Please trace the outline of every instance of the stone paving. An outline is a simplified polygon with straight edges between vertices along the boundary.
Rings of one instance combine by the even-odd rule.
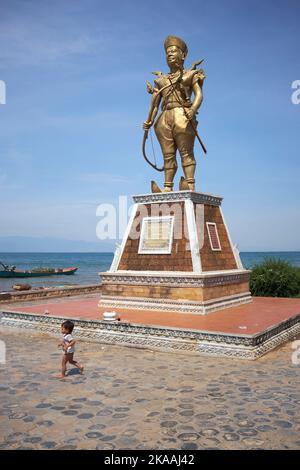
[[[1,327],[0,339],[6,342],[7,358],[6,364],[0,364],[0,448],[5,449],[243,449],[300,449],[300,365],[293,365],[291,359],[292,349],[289,343],[255,362],[168,353],[83,342],[78,342],[76,356],[84,363],[86,370],[83,377],[70,367],[67,379],[57,380],[62,352],[57,347],[58,338],[43,333]]]

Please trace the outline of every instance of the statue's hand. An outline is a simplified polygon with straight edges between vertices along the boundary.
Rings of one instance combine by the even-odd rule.
[[[198,73],[198,77],[201,82],[203,82],[206,77],[205,73],[203,69],[199,69]]]
[[[195,114],[195,110],[194,110],[191,108],[185,108],[185,112],[186,116],[189,120],[192,120],[194,118]]]
[[[143,124],[143,129],[145,130],[149,130],[151,128],[152,124],[152,122],[150,121],[145,121]]]

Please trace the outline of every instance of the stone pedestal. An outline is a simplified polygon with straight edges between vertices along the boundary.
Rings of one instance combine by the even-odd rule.
[[[116,251],[112,265],[108,272],[100,273],[103,285],[99,306],[108,308],[137,309],[183,312],[201,314],[252,301],[249,289],[249,271],[243,268],[238,251],[233,245],[221,209],[222,197],[190,191],[178,191],[134,196],[134,205],[131,217],[121,245]]]

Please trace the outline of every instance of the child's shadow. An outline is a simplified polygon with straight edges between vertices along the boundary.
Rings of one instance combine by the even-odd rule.
[[[67,374],[68,376],[79,375],[83,375],[80,372],[80,370],[76,368],[72,368],[74,369],[70,369]]]

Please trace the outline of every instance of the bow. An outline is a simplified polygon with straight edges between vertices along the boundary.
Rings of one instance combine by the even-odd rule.
[[[160,167],[157,167],[157,165],[155,163],[151,162],[146,153],[146,143],[148,136],[149,129],[148,131],[148,129],[144,131],[144,134],[142,148],[143,156],[147,163],[153,168],[157,171],[161,172],[164,171],[164,166]]]

